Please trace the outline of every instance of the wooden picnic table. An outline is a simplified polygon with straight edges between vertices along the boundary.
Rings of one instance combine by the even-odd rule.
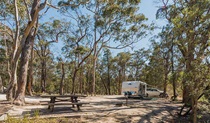
[[[73,95],[41,95],[42,98],[50,98],[50,101],[48,103],[48,109],[51,109],[52,112],[54,109],[54,105],[72,105],[73,108],[75,104],[76,106],[77,104],[77,109],[80,110],[80,106],[82,106],[82,104],[89,104],[87,103],[77,102],[79,101],[78,98],[81,97],[86,97],[86,95],[75,95],[71,94]]]

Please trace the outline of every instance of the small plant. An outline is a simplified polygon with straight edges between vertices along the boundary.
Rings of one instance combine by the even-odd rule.
[[[22,122],[20,123],[28,123],[29,122],[29,118],[30,114],[25,114],[22,120],[21,119],[17,119],[17,120],[21,120]]]
[[[6,118],[5,123],[20,123],[21,122],[22,123],[20,119],[15,118],[8,115],[7,116],[7,120]]]
[[[200,119],[202,118],[202,115],[198,114],[200,115],[197,115],[197,118]]]
[[[34,111],[34,115],[36,119],[37,118],[40,116],[40,113],[38,109]]]
[[[204,96],[203,96],[197,101],[201,102],[208,103],[208,99]]]

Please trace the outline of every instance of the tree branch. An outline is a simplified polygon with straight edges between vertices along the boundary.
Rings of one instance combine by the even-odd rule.
[[[27,15],[30,22],[32,20],[30,14],[26,0],[24,0],[24,3],[26,8],[27,14]]]
[[[60,9],[60,7],[57,7],[47,2],[47,5],[52,8],[56,9]]]

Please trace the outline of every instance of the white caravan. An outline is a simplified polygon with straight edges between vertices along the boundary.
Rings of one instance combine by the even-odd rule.
[[[122,83],[122,95],[135,96],[146,96],[147,84],[145,82],[137,81],[126,81]]]

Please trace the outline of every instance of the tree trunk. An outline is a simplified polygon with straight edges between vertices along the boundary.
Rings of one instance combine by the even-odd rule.
[[[183,82],[183,97],[182,102],[185,103],[189,103],[190,93],[188,89],[190,88],[185,84],[187,83]]]
[[[14,100],[12,99],[16,96],[15,95],[17,88],[17,67],[18,61],[16,61],[12,60],[11,69],[11,76],[10,83],[7,88],[6,93],[6,99],[9,101]]]
[[[81,95],[83,92],[83,79],[81,78],[83,78],[82,74],[82,70],[80,70],[79,85],[79,91]]]
[[[9,84],[10,83],[6,91],[7,95],[6,93],[6,99],[10,101],[11,100],[14,98],[17,88],[17,68],[19,56],[20,55],[16,52],[18,52],[18,48],[19,38],[20,33],[19,20],[18,16],[19,16],[18,8],[17,4],[18,6],[17,0],[14,0],[15,16],[15,22],[16,26],[15,37],[13,44],[13,51],[11,61],[11,76],[10,80]]]
[[[118,94],[121,95],[121,85],[122,81],[121,70],[119,70],[119,74],[118,85]]]
[[[122,75],[123,81],[127,81],[126,76],[126,69],[125,71],[126,66],[124,65],[122,68]]]
[[[6,36],[5,32],[3,36],[5,48],[5,57],[8,58],[9,58],[8,52],[9,54],[7,43]],[[11,80],[11,73],[10,62],[8,59],[7,64],[7,72],[9,77],[9,81],[8,81],[10,84]],[[4,26],[4,30],[6,31],[6,26]],[[6,17],[3,18],[6,20]],[[1,82],[2,82],[2,81],[1,80]],[[2,84],[2,86],[3,86],[3,85]],[[3,87],[3,89],[4,89],[4,88]],[[2,92],[3,92],[3,91],[2,90]]]
[[[62,63],[61,66],[62,72],[62,76],[60,84],[60,95],[63,95],[64,93],[63,89],[64,87],[63,88],[64,84],[65,73],[64,64],[64,63]]]
[[[30,17],[28,24],[25,29],[20,42],[19,41],[18,43],[20,37],[19,32],[19,28],[18,9],[17,0],[14,0],[15,14],[16,26],[16,30],[14,46],[14,50],[12,60],[12,64],[14,65],[11,65],[12,72],[16,73],[14,74],[12,74],[11,84],[12,90],[16,90],[17,77],[16,75],[17,67],[17,63],[21,52],[21,59],[18,85],[18,89],[16,94],[15,97],[14,103],[20,105],[24,105],[25,101],[25,91],[27,80],[28,66],[29,58],[31,51],[32,43],[32,39],[33,41],[36,34],[37,28],[34,27],[37,23],[39,12],[40,11],[46,7],[47,1],[45,1],[40,7],[40,0],[33,0],[32,8],[30,13],[28,13]],[[10,93],[11,94],[9,90],[8,94],[8,97],[12,97],[9,94]],[[17,44],[19,43],[20,43],[19,50]]]
[[[189,85],[187,85],[186,80],[188,78],[184,78],[183,83],[182,81],[183,85],[183,98],[182,102],[185,103],[189,103],[190,99],[189,101],[190,96]],[[192,58],[190,58],[193,56],[191,55],[188,56],[192,56],[190,57],[188,58],[186,62],[186,74],[190,73],[190,72],[192,69],[191,64]]]
[[[91,94],[92,96],[95,95],[95,89],[96,83],[95,85],[96,77],[95,73],[96,71],[96,64],[97,60],[96,55],[94,55],[93,68],[93,75],[92,86],[92,90]]]
[[[33,79],[34,81],[33,76],[33,66],[34,52],[33,46],[34,44],[34,40],[33,40],[32,44],[33,42],[31,52],[31,57],[29,63],[29,76],[28,74],[29,78],[28,76],[27,86],[27,90],[30,96],[33,96],[32,89]]]
[[[192,100],[191,98],[192,104],[192,111],[191,120],[193,123],[197,123],[197,102],[198,98],[196,96],[192,96]]]
[[[34,31],[31,31],[28,37],[27,38],[21,54],[20,63],[20,69],[18,83],[18,88],[17,93],[15,97],[14,104],[19,105],[25,105],[25,90],[27,81],[28,67],[30,57],[32,46],[33,45],[32,40],[34,40]]]
[[[4,90],[3,85],[3,84],[1,76],[0,77],[0,93],[3,93],[3,88]]]
[[[162,93],[166,94],[167,90],[167,80],[165,80],[164,85],[164,92]]]
[[[44,79],[43,83],[44,81],[43,86],[43,91],[45,92],[46,91],[46,87],[47,75],[47,71],[46,60],[45,58],[44,67]]]
[[[83,79],[82,84],[82,93],[80,94],[85,94],[86,90],[85,92],[86,84],[86,83]],[[83,76],[84,77],[85,77],[84,73]]]
[[[77,75],[77,73],[79,69],[76,68],[73,75],[72,80],[72,94],[76,93],[75,92],[75,83]]]
[[[108,94],[111,95],[111,79],[110,79],[110,66],[108,62],[108,71],[107,74],[108,74]],[[109,62],[109,61],[108,61]]]
[[[90,87],[91,83],[90,78],[93,77],[89,74],[92,73],[88,70],[86,74],[86,80],[87,84],[86,89],[86,94],[90,94],[91,92],[91,85]]]
[[[174,69],[174,51],[173,50],[174,44],[172,41],[171,50],[171,66],[172,78],[173,92],[173,99],[171,100],[175,101],[177,99],[176,88],[175,74]]]
[[[167,87],[168,75],[166,72],[165,74],[164,87],[164,92],[162,93],[166,94],[167,90]]]
[[[45,68],[46,64],[45,66],[45,61],[46,60],[42,59],[41,68],[42,69],[41,72],[41,84],[40,82],[41,89],[41,93],[45,92],[45,88],[46,78],[46,72]]]
[[[105,94],[108,95],[108,90],[106,86],[106,84],[103,78],[101,76],[101,81],[103,85],[105,90]]]

